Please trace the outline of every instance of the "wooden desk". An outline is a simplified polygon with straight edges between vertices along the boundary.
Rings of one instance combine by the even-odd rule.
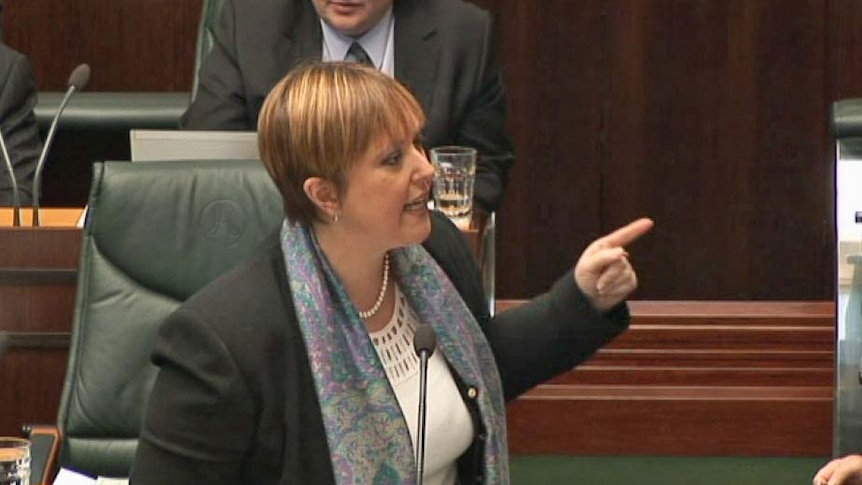
[[[42,210],[42,223],[43,227],[75,227],[78,223],[83,211],[83,208],[46,208]],[[13,213],[11,208],[0,208],[0,228],[12,227]],[[22,227],[32,227],[33,211],[28,208],[22,209]]]
[[[54,422],[64,379],[74,307],[76,280],[82,229],[74,227],[81,213],[81,209],[43,209],[43,227],[29,227],[32,211],[24,211],[24,223],[29,226],[9,227],[13,217],[10,209],[0,209],[0,310],[0,331],[10,332],[10,347],[0,366],[0,381],[10,384],[17,398],[5,400],[0,418],[0,435],[18,435],[22,423]]]

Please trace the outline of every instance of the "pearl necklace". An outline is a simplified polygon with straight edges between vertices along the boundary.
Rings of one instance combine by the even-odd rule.
[[[390,265],[389,262],[389,257],[388,253],[385,253],[384,258],[383,279],[381,289],[373,306],[368,311],[359,311],[359,316],[363,319],[367,319],[377,314],[383,302],[386,292],[388,284],[388,277]]]

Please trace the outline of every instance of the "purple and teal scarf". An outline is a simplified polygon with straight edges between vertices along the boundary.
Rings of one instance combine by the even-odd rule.
[[[319,246],[310,228],[285,221],[282,227],[281,240],[290,288],[300,327],[306,346],[324,422],[336,483],[340,485],[416,484],[414,454],[406,422],[363,321]],[[487,436],[484,453],[484,470],[485,484],[509,484],[508,457],[504,398],[498,372],[490,347],[474,317],[442,269],[420,244],[391,250],[390,257],[397,283],[421,322],[430,324],[437,334],[438,346],[452,369],[466,385],[477,388],[480,413]]]

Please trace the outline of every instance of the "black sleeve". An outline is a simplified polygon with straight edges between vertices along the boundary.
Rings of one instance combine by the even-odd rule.
[[[546,292],[517,307],[489,318],[481,281],[472,251],[458,229],[442,215],[435,212],[432,217],[432,233],[424,245],[441,266],[457,289],[483,329],[494,354],[502,381],[506,400],[513,399],[539,384],[573,368],[587,359],[609,341],[629,326],[629,312],[624,302],[604,314],[598,312],[578,288],[570,270]]]
[[[578,289],[571,272],[567,272],[552,287],[548,292],[512,309],[495,315],[485,332],[493,349],[503,383],[505,397],[507,401],[515,398],[537,385],[572,368],[586,360],[604,345],[627,328],[629,321],[627,305],[621,304],[604,314],[599,313],[589,302],[584,294]]]
[[[22,205],[30,204],[32,200],[33,177],[41,150],[41,144],[38,128],[33,110],[37,101],[37,93],[35,81],[30,63],[26,56],[17,53],[4,47],[3,56],[12,53],[12,59],[8,66],[8,71],[3,78],[0,88],[0,120],[2,120],[2,131],[18,185]],[[12,203],[11,179],[4,175],[0,180],[0,204],[7,205]],[[4,162],[2,173],[7,171]]]
[[[238,369],[219,336],[195,315],[181,309],[168,318],[160,330],[152,361],[161,368],[149,398],[136,456],[131,472],[130,483],[138,485],[157,484],[233,484],[241,482],[243,457],[247,452],[253,439],[254,415],[252,400]]]
[[[256,112],[252,117],[248,112],[242,73],[238,64],[236,38],[236,7],[233,0],[226,0],[222,9],[219,22],[215,30],[212,49],[204,58],[200,66],[197,90],[194,100],[180,119],[180,128],[191,130],[256,130],[249,119],[256,119]]]

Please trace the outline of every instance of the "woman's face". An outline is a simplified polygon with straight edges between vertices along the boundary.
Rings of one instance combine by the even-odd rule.
[[[347,174],[346,190],[342,198],[340,218],[337,224],[344,224],[344,228],[362,238],[363,242],[384,250],[425,241],[430,232],[430,219],[427,208],[434,171],[424,152],[416,141],[417,133],[408,139],[392,140],[387,136],[375,143],[366,155]]]

